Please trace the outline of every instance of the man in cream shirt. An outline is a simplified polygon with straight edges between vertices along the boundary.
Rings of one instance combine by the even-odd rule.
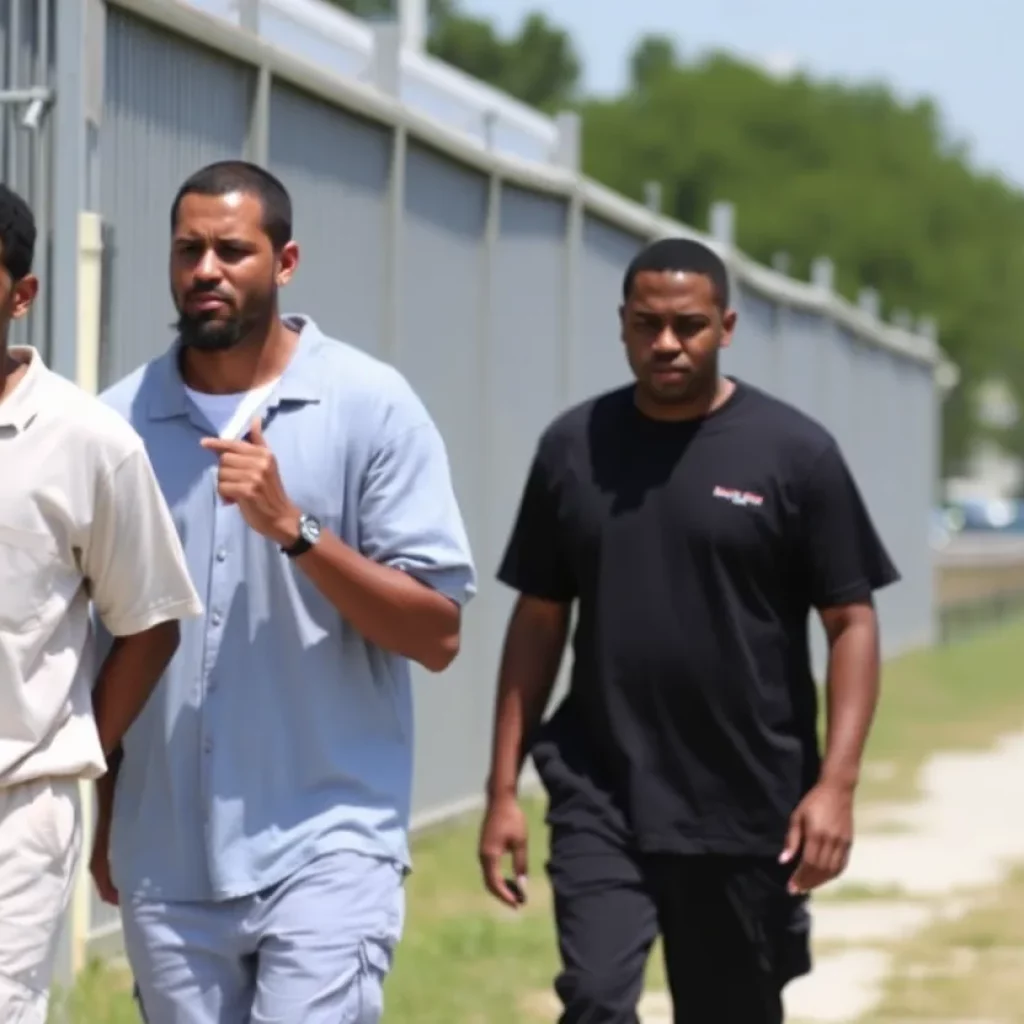
[[[32,212],[18,196],[0,184],[0,1022],[44,1024],[59,929],[73,886],[80,848],[79,780],[101,777],[109,757],[148,698],[178,644],[178,619],[199,614],[201,606],[186,569],[178,536],[140,439],[121,417],[44,366],[37,352],[7,347],[10,323],[28,313],[39,287],[31,271],[36,232]],[[96,663],[89,602],[116,641],[102,665]]]

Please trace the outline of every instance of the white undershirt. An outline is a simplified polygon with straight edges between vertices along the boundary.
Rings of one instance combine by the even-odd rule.
[[[212,394],[199,392],[187,387],[185,391],[222,439],[238,440],[247,433],[254,417],[278,382],[275,380],[249,391],[229,394]]]

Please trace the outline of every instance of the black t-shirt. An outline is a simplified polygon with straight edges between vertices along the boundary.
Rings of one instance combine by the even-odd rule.
[[[677,423],[650,420],[635,407],[633,387],[617,390],[575,408],[556,420],[540,441],[498,579],[525,595],[578,604],[570,693],[531,745],[534,760],[551,796],[551,822],[611,832],[646,852],[778,855],[790,813],[818,777],[817,696],[809,659],[809,610],[868,599],[874,590],[898,580],[835,441],[824,428],[797,410],[739,381],[734,393],[721,407],[701,420]]]

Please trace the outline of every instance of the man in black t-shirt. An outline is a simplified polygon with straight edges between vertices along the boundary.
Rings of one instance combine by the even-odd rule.
[[[879,640],[872,592],[898,579],[833,438],[823,427],[788,405],[719,372],[719,353],[731,340],[736,321],[722,260],[698,242],[671,238],[644,249],[626,272],[621,336],[637,383],[581,404],[553,422],[541,439],[498,577],[520,593],[508,627],[499,680],[493,756],[479,853],[487,887],[513,908],[525,901],[527,825],[517,802],[517,779],[530,752],[549,795],[550,875],[563,969],[556,982],[565,1024],[635,1024],[647,955],[660,932],[677,1022],[689,1024],[777,1024],[783,1019],[782,989],[810,968],[807,893],[842,873],[851,847],[853,795],[878,694]],[[817,696],[809,656],[808,617],[817,609],[828,639],[828,731],[823,761],[816,742]],[[570,692],[553,717],[540,724],[565,648],[573,605],[577,611]],[[503,878],[502,860],[511,853],[515,879]]]

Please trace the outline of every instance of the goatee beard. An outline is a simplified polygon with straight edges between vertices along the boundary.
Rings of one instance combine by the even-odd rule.
[[[238,317],[223,321],[205,319],[181,314],[176,325],[176,329],[182,345],[202,351],[223,351],[234,347],[243,340],[247,325]]]

